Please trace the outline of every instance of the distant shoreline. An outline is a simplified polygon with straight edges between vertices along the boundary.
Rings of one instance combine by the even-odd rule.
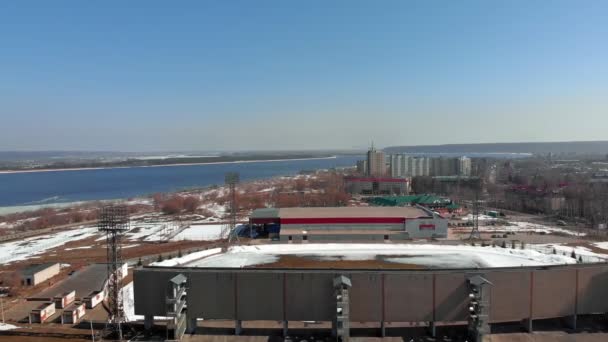
[[[0,174],[36,173],[41,172],[54,172],[77,171],[113,169],[143,168],[164,167],[188,166],[205,165],[224,164],[247,163],[270,162],[293,161],[312,160],[316,160],[337,159],[336,155],[332,156],[324,157],[298,158],[271,159],[259,160],[241,160],[217,162],[180,163],[170,164],[148,165],[120,166],[94,167],[67,168],[47,169],[37,169],[15,170],[0,170]]]

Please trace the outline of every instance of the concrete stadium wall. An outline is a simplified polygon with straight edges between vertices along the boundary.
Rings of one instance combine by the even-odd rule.
[[[166,316],[164,300],[168,280],[180,272],[188,276],[188,317],[193,318],[246,320],[331,321],[335,313],[332,281],[336,275],[345,275],[351,279],[350,304],[351,322],[463,322],[467,320],[468,289],[467,278],[475,274],[482,275],[492,282],[490,310],[490,322],[514,322],[526,319],[539,319],[565,317],[578,314],[608,313],[608,296],[603,295],[608,286],[608,265],[584,265],[467,270],[323,270],[171,268],[149,267],[137,269],[134,273],[135,313],[141,315]]]

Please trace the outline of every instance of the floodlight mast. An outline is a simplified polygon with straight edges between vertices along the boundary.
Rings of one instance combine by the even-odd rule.
[[[128,208],[123,205],[111,205],[104,206],[101,210],[98,230],[106,234],[106,240],[107,246],[106,250],[107,274],[107,301],[109,313],[109,317],[108,324],[106,328],[106,335],[114,337],[122,341],[122,333],[121,324],[125,322],[124,311],[122,296],[120,285],[122,278],[122,261],[121,240],[122,236],[129,228],[129,219]]]

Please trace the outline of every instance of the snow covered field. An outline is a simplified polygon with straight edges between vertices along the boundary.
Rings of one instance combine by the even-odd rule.
[[[0,265],[32,258],[36,258],[40,255],[52,249],[63,246],[68,243],[93,237],[97,237],[96,241],[100,242],[105,240],[105,236],[99,233],[97,227],[91,227],[90,226],[76,229],[38,236],[10,242],[0,243]],[[221,239],[223,225],[219,224],[212,224],[210,225],[193,225],[185,229],[180,233],[171,239],[171,241],[181,241],[185,240],[198,241],[211,241]],[[125,234],[125,243],[139,241],[144,241],[153,242],[162,240],[164,237],[162,229],[163,223],[156,222],[150,223],[137,224],[135,228]],[[94,246],[79,246],[66,248],[65,251],[82,250],[89,250]],[[135,243],[129,243],[122,248],[131,248],[140,245]]]
[[[605,253],[597,253],[592,251],[588,248],[583,246],[568,246],[561,244],[533,244],[528,246],[528,248],[538,251],[542,253],[550,254],[554,253],[569,256],[570,256],[573,251],[578,259],[579,256],[584,263],[595,262],[608,262],[608,243],[594,243],[597,247],[603,249],[607,249]],[[601,246],[597,246],[598,244]]]
[[[479,230],[482,232],[528,232],[548,234],[555,234],[555,233],[579,237],[586,236],[586,233],[576,232],[576,231],[553,227],[541,224],[516,221],[510,221],[505,225],[497,224],[499,225],[489,225],[489,223],[498,222],[498,219],[484,215],[479,215]],[[471,214],[461,219],[464,221],[469,221],[473,219]],[[465,229],[470,230],[470,227],[457,228],[460,229]]]
[[[217,240],[222,238],[222,232],[224,225],[220,224],[212,224],[210,225],[192,225],[181,232],[172,239],[172,241],[192,240],[193,241],[210,241]]]
[[[369,260],[378,259],[393,263],[412,264],[432,268],[460,268],[532,266],[577,263],[568,255],[545,253],[529,249],[514,249],[495,247],[456,246],[444,245],[392,244],[329,244],[285,244],[238,246],[231,247],[226,253],[212,255],[192,261],[171,259],[174,263],[191,267],[233,267],[237,268],[276,262],[281,256],[288,255],[303,257],[315,260]]]
[[[97,228],[79,228],[79,229],[38,236],[0,244],[0,264],[5,264],[16,261],[25,260],[36,256],[54,248],[64,245],[69,242],[85,239],[93,236],[98,235]]]

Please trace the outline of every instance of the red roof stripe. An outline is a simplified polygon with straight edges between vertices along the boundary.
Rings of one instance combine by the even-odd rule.
[[[382,224],[380,223],[389,224],[400,224],[405,222],[407,218],[401,217],[334,217],[330,218],[285,218],[280,221],[282,225],[291,224]]]

